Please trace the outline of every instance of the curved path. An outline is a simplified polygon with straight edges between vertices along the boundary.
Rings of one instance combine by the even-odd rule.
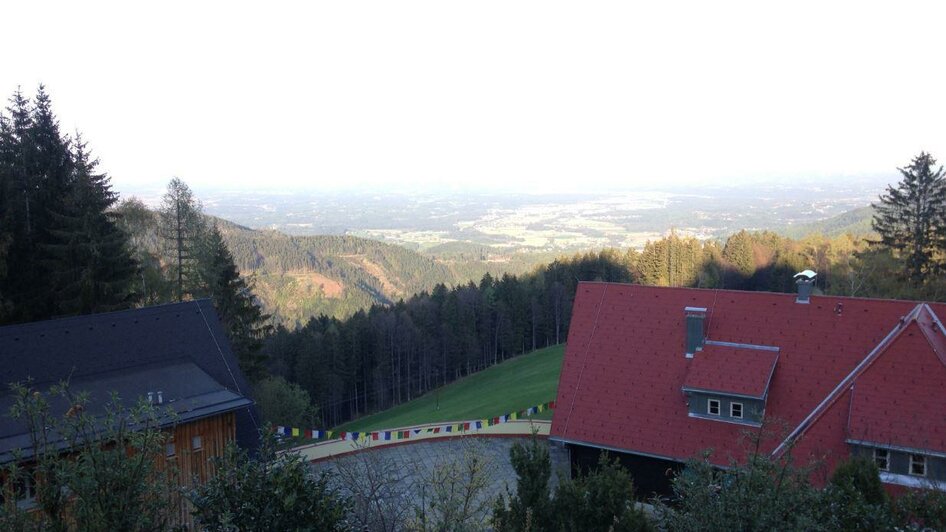
[[[435,437],[419,438],[409,444],[376,445],[367,452],[350,452],[341,456],[337,455],[310,463],[310,469],[317,474],[326,473],[330,486],[354,501],[353,519],[357,529],[376,530],[405,530],[419,508],[426,508],[434,492],[462,498],[468,493],[473,496],[463,504],[476,524],[467,523],[474,529],[489,529],[487,522],[498,495],[515,492],[518,484],[516,471],[511,462],[510,451],[516,443],[529,443],[532,435],[512,434],[471,434],[458,437]],[[564,447],[541,437],[538,444],[548,448],[552,472],[549,481],[549,488],[553,493],[559,482],[570,475],[569,454]],[[381,521],[395,524],[380,526]]]
[[[302,455],[307,461],[317,462],[357,452],[393,446],[399,446],[425,442],[454,440],[471,436],[516,438],[530,435],[534,432],[541,438],[548,438],[551,422],[543,420],[516,420],[468,431],[449,433],[427,433],[426,429],[440,427],[450,424],[450,422],[440,422],[433,424],[391,429],[390,432],[409,431],[411,436],[406,439],[378,440],[362,439],[357,441],[334,439],[301,446],[291,449]]]

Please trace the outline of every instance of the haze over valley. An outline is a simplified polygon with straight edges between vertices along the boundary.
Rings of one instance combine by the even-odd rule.
[[[381,191],[269,191],[197,189],[207,213],[256,229],[271,229],[290,235],[350,235],[398,245],[436,257],[454,257],[460,252],[500,261],[516,253],[562,253],[609,247],[641,249],[647,240],[659,238],[673,229],[676,233],[704,240],[723,238],[740,230],[769,230],[790,232],[876,202],[878,196],[895,175],[855,178],[800,179],[794,183],[671,187],[597,193],[593,190],[571,194],[424,191],[416,192]],[[159,201],[161,190],[129,190],[154,206]]]

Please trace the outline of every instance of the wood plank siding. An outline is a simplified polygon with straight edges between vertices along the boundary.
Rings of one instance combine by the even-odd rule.
[[[235,440],[235,416],[233,411],[183,424],[165,430],[169,435],[165,452],[159,457],[156,465],[160,468],[171,467],[177,470],[179,477],[178,482],[182,487],[189,488],[207,481],[214,473],[214,459],[223,456],[226,445]],[[175,502],[176,512],[175,524],[185,525],[188,529],[194,528],[190,503],[178,494],[171,496]],[[195,448],[195,438],[199,438],[199,448]]]

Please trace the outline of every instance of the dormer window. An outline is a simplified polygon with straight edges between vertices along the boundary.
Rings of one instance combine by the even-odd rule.
[[[715,399],[709,399],[707,403],[707,413],[710,415],[719,416],[721,410],[720,405],[720,401]]]
[[[917,476],[926,476],[926,456],[922,455],[915,454],[911,454],[910,461],[910,474]]]
[[[876,465],[879,470],[884,471],[889,471],[889,451],[886,449],[874,448],[874,460]]]
[[[770,384],[776,367],[779,351],[777,347],[707,340],[702,343],[702,348],[688,363],[689,367],[681,390],[685,396],[689,417],[755,426],[761,426]]]

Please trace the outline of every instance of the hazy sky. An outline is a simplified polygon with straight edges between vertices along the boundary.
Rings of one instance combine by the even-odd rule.
[[[415,186],[475,186],[529,190],[586,190],[627,185],[800,178],[891,173],[922,149],[946,162],[946,3],[882,2],[660,2],[448,1],[414,2],[385,0],[380,2],[170,2],[95,4],[88,2],[5,2],[1,8],[0,94],[9,95],[19,84],[30,94],[40,82],[47,84],[64,130],[81,129],[119,190],[165,181],[175,174],[197,187],[328,188],[406,183]]]

